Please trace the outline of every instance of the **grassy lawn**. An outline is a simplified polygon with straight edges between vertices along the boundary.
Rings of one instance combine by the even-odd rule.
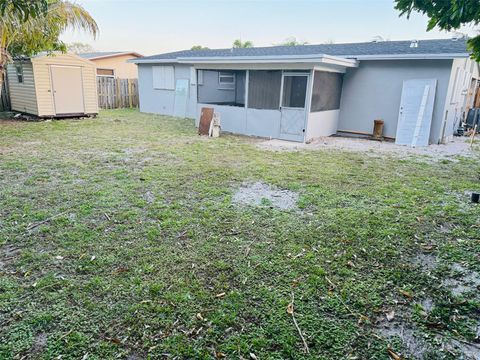
[[[461,348],[450,344],[478,345],[476,327],[480,322],[479,297],[474,286],[458,295],[441,280],[462,281],[458,266],[470,274],[480,273],[480,206],[469,203],[468,191],[479,190],[480,157],[426,162],[421,158],[401,159],[338,151],[275,152],[257,149],[254,139],[231,136],[211,140],[197,136],[193,121],[143,114],[128,110],[103,112],[96,120],[37,122],[0,122],[0,358],[81,359],[160,359],[167,358],[290,359],[390,359],[389,351],[407,358],[416,356],[400,336],[388,336],[382,327],[411,328],[425,344],[422,353],[425,359],[460,359]],[[237,189],[248,182],[259,182],[298,193],[297,208],[281,210],[264,201],[261,206],[241,206],[231,202]],[[287,308],[294,294],[294,316],[309,348],[308,354]],[[436,261],[434,267],[420,259]]]

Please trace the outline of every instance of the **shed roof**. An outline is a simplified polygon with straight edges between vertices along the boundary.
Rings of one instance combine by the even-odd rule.
[[[178,60],[218,58],[235,60],[235,58],[267,58],[298,57],[322,55],[360,59],[389,58],[439,58],[441,55],[443,58],[468,57],[466,39],[435,39],[433,40],[421,40],[416,42],[418,46],[412,47],[412,41],[389,41],[354,43],[310,45],[258,47],[246,48],[220,49],[196,50],[186,50],[155,55],[132,61],[133,62],[152,62],[156,60],[162,61],[171,60],[174,62]]]
[[[109,52],[99,52],[81,53],[77,55],[81,57],[83,57],[81,58],[92,60],[101,58],[105,58],[118,56],[125,55],[131,55],[137,57],[142,57],[142,55],[136,52],[130,51],[113,51]]]

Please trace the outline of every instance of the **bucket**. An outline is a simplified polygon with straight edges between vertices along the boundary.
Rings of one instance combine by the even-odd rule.
[[[381,139],[383,136],[384,121],[382,120],[374,120],[374,124],[373,137],[377,139]]]
[[[474,203],[479,203],[480,199],[480,193],[477,193],[473,192],[471,196],[471,201]]]

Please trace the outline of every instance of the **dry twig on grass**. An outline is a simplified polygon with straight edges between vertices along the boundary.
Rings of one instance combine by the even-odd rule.
[[[287,313],[289,313],[292,317],[292,319],[297,330],[300,336],[303,343],[305,352],[308,354],[309,354],[309,349],[308,344],[307,344],[302,332],[296,320],[294,313],[294,293],[292,292],[291,302],[287,307]]]
[[[60,216],[65,214],[68,211],[64,211],[64,212],[57,214],[42,221],[29,225],[26,230],[29,231],[35,228],[52,220]]]

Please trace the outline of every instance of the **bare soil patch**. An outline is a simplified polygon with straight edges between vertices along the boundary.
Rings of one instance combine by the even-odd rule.
[[[450,142],[446,144],[434,145],[430,145],[426,147],[418,147],[414,148],[405,146],[397,145],[390,141],[377,141],[358,138],[336,137],[321,137],[307,144],[278,140],[269,140],[260,142],[256,145],[262,149],[273,151],[293,151],[316,150],[340,150],[352,152],[359,152],[366,153],[373,156],[390,155],[401,158],[406,158],[414,156],[424,156],[438,161],[444,159],[453,158],[457,156],[472,156],[474,154],[466,137],[455,138]]]
[[[263,205],[270,206],[284,210],[288,210],[295,209],[297,206],[298,194],[294,192],[277,188],[261,182],[257,182],[253,183],[248,183],[244,184],[237,190],[232,199],[233,203],[241,205],[259,206]]]

